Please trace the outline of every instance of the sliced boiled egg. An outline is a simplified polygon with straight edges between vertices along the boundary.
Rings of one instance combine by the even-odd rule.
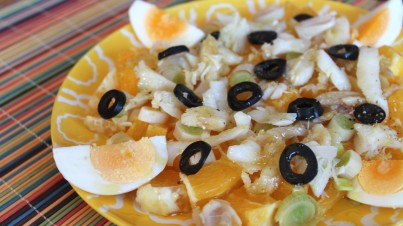
[[[362,168],[357,176],[353,181],[353,190],[346,195],[351,199],[366,204],[380,207],[403,208],[403,160],[372,160],[370,161],[363,161]]]
[[[129,16],[131,25],[135,33],[145,47],[149,48],[154,47],[166,48],[179,45],[184,45],[191,47],[200,41],[205,36],[204,32],[195,26],[190,24],[176,16],[174,16],[164,11],[149,3],[139,0],[135,0],[129,10]]]
[[[158,136],[149,138],[143,138],[138,141],[131,140],[123,143],[97,146],[92,146],[88,145],[67,147],[53,148],[53,154],[57,167],[66,180],[75,186],[83,190],[94,194],[103,195],[113,195],[125,193],[133,190],[148,182],[157,175],[165,168],[168,158],[166,140],[165,136]]]
[[[357,40],[363,45],[369,46],[378,47],[385,45],[391,45],[398,36],[402,28],[403,14],[403,7],[402,0],[390,0],[379,6],[370,12],[359,18],[353,25],[358,31],[358,35]]]

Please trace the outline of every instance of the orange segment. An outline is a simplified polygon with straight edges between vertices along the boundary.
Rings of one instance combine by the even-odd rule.
[[[403,188],[403,160],[373,160],[371,161],[363,161],[361,170],[358,175],[358,180],[363,190],[371,194],[376,194],[380,195],[391,194],[397,192]]]
[[[132,124],[129,128],[126,133],[130,136],[135,140],[139,140],[140,138],[144,137],[147,130],[149,124],[140,120],[136,119],[134,119]]]
[[[242,187],[232,192],[226,199],[231,205],[237,213],[240,218],[245,225],[274,225],[273,219],[274,219],[273,215],[278,203],[268,195],[252,195],[248,194],[245,188]]]
[[[374,46],[379,39],[384,33],[386,29],[386,23],[387,25],[390,19],[389,16],[389,9],[386,8],[377,13],[376,15],[366,22],[361,25],[358,29],[359,34],[357,38],[363,45]]]
[[[95,146],[91,146],[90,155],[91,162],[96,170],[97,170],[104,179],[114,183],[129,183],[143,177],[152,171],[155,159],[155,148],[151,141],[147,138],[144,138],[137,142],[131,141],[123,143],[109,145]]]
[[[403,89],[401,89],[391,95],[388,99],[388,105],[390,113],[390,119],[392,120],[388,120],[388,126],[393,129],[397,131],[399,137],[403,137]]]
[[[137,84],[139,79],[135,74],[134,68],[136,67],[140,60],[144,60],[148,66],[152,68],[155,67],[157,57],[153,54],[147,49],[143,48],[137,49],[131,49],[118,54],[117,59],[116,66],[117,64],[118,84],[120,89],[127,92],[133,96],[137,94],[138,90]]]
[[[390,64],[389,68],[393,73],[395,76],[399,76],[403,77],[403,54],[399,52],[392,47],[388,46],[382,46],[379,50],[380,55],[382,55],[386,57],[390,62]]]
[[[284,199],[293,192],[294,186],[287,182],[282,178],[281,177],[279,184],[277,188],[277,189],[270,195],[277,200],[281,200]]]
[[[154,40],[167,40],[171,39],[186,30],[188,26],[188,24],[179,18],[173,16],[157,8],[149,9],[148,17],[146,19],[146,26],[147,32],[150,38]]]
[[[164,136],[166,135],[168,130],[167,127],[161,125],[149,124],[146,131],[145,135],[146,137],[159,136]]]
[[[288,105],[293,101],[299,97],[298,91],[294,89],[290,89],[283,93],[283,94],[280,98],[272,100],[273,99],[267,99],[265,102],[269,105],[274,107],[278,110],[283,112],[286,111],[287,111]]]
[[[150,181],[150,184],[154,187],[176,186],[177,186],[179,181],[180,181],[179,172],[175,170],[172,168],[166,168],[157,176]]]
[[[319,206],[321,206],[322,213],[325,213],[333,207],[339,200],[343,198],[346,193],[347,192],[340,191],[336,189],[335,183],[332,179],[327,185],[324,191],[325,195],[320,196],[319,200],[318,201]]]
[[[186,186],[190,199],[192,203],[197,203],[214,197],[218,197],[226,193],[233,188],[240,184],[241,178],[241,174],[242,170],[240,166],[227,160],[221,159],[211,163],[203,166],[201,170],[194,175],[190,175],[180,174],[182,180]]]

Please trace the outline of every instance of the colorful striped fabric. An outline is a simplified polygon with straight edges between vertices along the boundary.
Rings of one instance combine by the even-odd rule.
[[[49,0],[45,1],[37,0],[0,1],[0,104],[1,108],[0,125],[0,175],[1,179],[0,198],[0,225],[110,225],[111,223],[93,210],[78,196],[57,170],[52,157],[52,145],[50,137],[50,119],[55,95],[68,72],[79,58],[98,42],[114,31],[128,23],[127,9],[133,0]],[[347,0],[347,2],[367,8],[371,8],[378,4],[375,0]],[[167,7],[187,0],[151,0],[150,2],[161,7]]]

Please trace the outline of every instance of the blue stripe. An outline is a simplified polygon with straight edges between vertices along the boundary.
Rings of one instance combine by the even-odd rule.
[[[34,1],[30,1],[32,2],[28,4],[23,6],[23,7],[18,9],[14,11],[12,11],[9,13],[4,13],[4,16],[0,16],[0,19],[5,19],[16,14],[18,14],[34,5],[38,3],[39,2],[41,2],[41,0],[38,0]],[[17,2],[18,1],[14,2],[17,3]]]
[[[43,48],[44,49],[42,45],[38,45],[40,46],[35,49],[34,49],[20,57],[11,62],[8,63],[8,65],[14,65],[18,63],[16,62],[24,62],[26,58],[28,58],[38,52],[43,51]],[[109,15],[106,14],[94,19],[81,26],[81,29],[85,31],[88,27],[94,26],[95,24],[102,23],[102,22],[105,18],[109,18]],[[71,32],[70,30],[69,32],[62,35],[53,40],[46,44],[47,46],[57,45],[54,43],[58,42],[63,39],[63,41],[73,36],[74,36]],[[115,8],[110,12],[113,14],[127,8],[125,5],[120,7]],[[103,30],[110,27],[110,25],[106,27],[101,28]],[[125,15],[123,19],[127,20],[127,15]],[[0,71],[6,68],[4,67],[0,67]],[[122,21],[120,18],[117,22]],[[9,78],[5,81],[8,82],[10,78]],[[80,34],[80,31],[75,32]],[[84,37],[85,40],[88,37]],[[111,24],[115,24],[115,21],[114,23]],[[95,33],[96,34],[99,32]]]
[[[41,206],[50,199],[59,193],[60,191],[69,186],[68,183],[62,184],[64,185],[60,187],[50,194],[44,199],[40,202],[39,202],[37,206],[34,207],[39,208]],[[9,223],[12,225],[16,224],[34,211],[33,208],[30,208],[28,211],[18,217],[19,218],[13,219],[15,220]]]
[[[52,149],[49,149],[44,152],[36,157],[32,159],[30,164],[27,164],[23,167],[22,167],[11,174],[7,177],[3,179],[6,181],[9,181],[13,177],[17,175],[29,167],[30,167],[36,163],[37,161],[46,156],[52,152]],[[51,161],[47,163],[50,163],[53,164],[53,161]],[[36,169],[34,172],[37,171]],[[45,164],[47,165],[49,164]]]
[[[2,166],[2,170],[0,170],[0,175],[3,171],[3,169],[5,169],[16,162],[20,161],[20,159],[22,159],[28,155],[32,153],[35,148],[36,147],[34,147],[29,150],[25,152],[21,155],[15,158],[11,161],[7,163],[8,164]],[[20,148],[31,141],[38,139],[36,137],[31,135],[22,141],[11,149],[13,151]],[[35,134],[38,136],[40,136],[50,130],[50,125],[43,128]],[[40,142],[39,144],[41,144]]]
[[[23,196],[24,196],[33,190],[39,185],[45,182],[50,178],[57,174],[59,174],[59,172],[56,168],[52,170],[47,174],[42,176],[41,175],[41,179],[33,185],[29,187],[24,188],[24,190],[20,191],[19,194]],[[13,198],[8,201],[8,202],[1,206],[0,207],[0,211],[2,211],[17,201],[17,200],[21,198],[18,196],[14,196]]]

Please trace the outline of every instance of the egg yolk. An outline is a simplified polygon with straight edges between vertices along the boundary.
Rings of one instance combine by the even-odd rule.
[[[188,28],[188,24],[179,18],[174,17],[163,11],[156,8],[150,10],[146,19],[146,25],[147,31],[146,31],[151,39],[156,40],[169,40],[175,37],[180,34]]]
[[[403,160],[372,160],[370,161],[363,161],[363,164],[361,170],[358,175],[358,180],[362,187],[365,191],[371,194],[383,195],[387,194],[391,194],[397,192],[403,188]]]
[[[390,13],[388,9],[384,9],[375,15],[373,19],[369,20],[359,27],[359,33],[358,40],[360,40],[362,44],[367,45],[373,45],[377,42],[381,35],[383,35],[387,27],[386,28],[385,24],[388,24],[389,18],[389,13]]]
[[[138,141],[130,141],[123,143],[109,145],[95,146],[91,146],[90,155],[91,162],[95,169],[104,179],[113,183],[123,184],[132,182],[138,179],[140,179],[151,173],[155,160],[155,148],[151,141],[147,138],[143,138]]]

